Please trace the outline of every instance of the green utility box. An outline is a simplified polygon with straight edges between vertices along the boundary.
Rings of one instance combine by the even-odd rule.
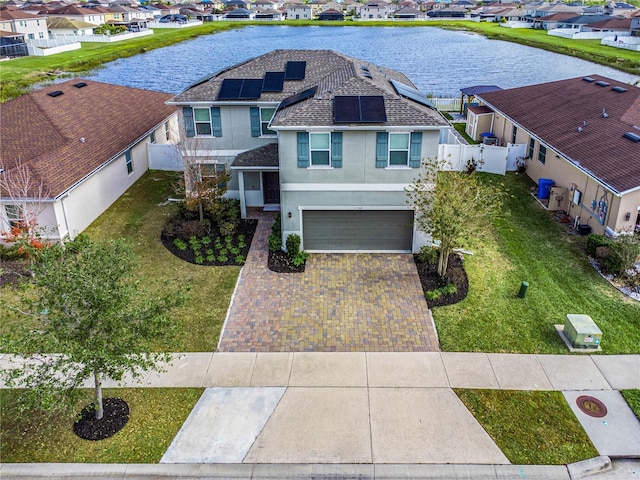
[[[590,348],[597,349],[601,343],[602,333],[590,316],[579,314],[567,314],[564,329],[564,334],[571,343],[574,348]]]

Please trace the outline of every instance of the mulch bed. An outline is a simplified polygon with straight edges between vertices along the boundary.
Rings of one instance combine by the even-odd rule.
[[[121,398],[108,397],[103,399],[103,404],[104,414],[102,419],[96,421],[95,414],[95,405],[92,403],[83,408],[79,419],[74,423],[73,428],[75,434],[84,439],[95,441],[109,438],[122,429],[127,423],[129,419],[129,408],[127,403]]]
[[[455,304],[463,300],[467,296],[469,288],[468,278],[464,266],[463,259],[460,255],[454,254],[450,256],[447,270],[445,278],[441,279],[437,273],[437,263],[432,264],[424,262],[419,262],[417,255],[414,255],[414,261],[416,265],[424,292],[432,291],[452,283],[456,286],[456,293],[449,295],[443,295],[434,300],[428,300],[428,304],[430,308]]]
[[[11,259],[13,260],[2,259],[0,262],[1,263],[0,276],[0,287],[6,285],[17,285],[20,280],[31,277],[30,271],[26,267],[26,260],[22,259]],[[0,248],[4,248],[1,245]]]
[[[241,234],[245,236],[245,247],[240,250],[240,254],[246,259],[248,254],[253,236],[254,236],[258,221],[254,219],[242,220],[234,235],[234,238]],[[161,240],[164,246],[173,254],[179,258],[190,263],[195,264],[195,254],[191,248],[181,251],[173,243],[176,237],[168,235],[164,230],[161,235]],[[225,262],[219,262],[217,259],[211,263],[205,259],[204,262],[199,264],[205,266],[229,266],[238,265],[235,260],[233,255],[228,255],[228,260]],[[220,235],[216,232],[213,232],[209,235],[212,239]]]
[[[268,268],[272,271],[278,273],[301,273],[305,271],[305,264],[297,266],[291,263],[289,257],[287,253],[283,251],[272,252],[270,249],[268,257]]]

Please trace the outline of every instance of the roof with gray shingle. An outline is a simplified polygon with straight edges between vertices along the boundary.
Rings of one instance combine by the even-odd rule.
[[[171,98],[169,94],[114,85],[87,80],[73,79],[16,98],[0,105],[2,124],[0,131],[1,157],[2,168],[9,170],[15,167],[18,161],[28,168],[36,181],[42,182],[53,198],[57,197],[134,144],[171,116],[176,108],[165,104]],[[59,90],[62,94],[53,98],[47,94]],[[73,85],[86,82],[86,87],[78,88]]]
[[[445,127],[449,124],[440,113],[427,106],[399,95],[388,80],[393,80],[415,88],[405,75],[399,72],[329,50],[277,50],[236,65],[194,85],[172,99],[170,103],[187,105],[197,102],[216,102],[223,79],[262,79],[266,72],[283,72],[288,61],[306,61],[305,79],[284,81],[283,92],[263,92],[258,100],[236,100],[236,102],[255,105],[258,101],[278,103],[291,96],[317,86],[317,92],[313,97],[279,110],[271,122],[271,127],[324,126],[333,126],[333,101],[335,96],[383,96],[387,119],[382,125],[391,126],[422,126]]]
[[[254,149],[243,152],[237,155],[231,166],[234,167],[279,167],[278,143],[272,143],[261,146]]]

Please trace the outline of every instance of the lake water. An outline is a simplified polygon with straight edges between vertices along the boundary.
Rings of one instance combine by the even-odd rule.
[[[117,84],[178,94],[199,78],[276,49],[330,49],[404,72],[423,93],[441,97],[458,97],[461,88],[474,85],[494,84],[504,88],[509,88],[598,73],[625,82],[639,81],[637,76],[575,58],[513,43],[488,39],[476,34],[444,30],[431,27],[327,27],[252,26],[199,37],[192,40],[112,62],[93,72],[86,78]]]

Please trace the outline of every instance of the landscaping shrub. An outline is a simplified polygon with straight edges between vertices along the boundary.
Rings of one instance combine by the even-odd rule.
[[[286,249],[289,255],[293,258],[300,250],[301,239],[299,235],[295,234],[289,234],[286,240]]]
[[[226,198],[221,198],[215,205],[211,212],[218,226],[222,236],[233,235],[240,224],[241,218],[240,205],[240,201],[236,199]]]
[[[587,253],[592,256],[596,256],[596,249],[599,247],[611,247],[614,242],[610,239],[602,235],[590,234],[587,240]]]
[[[274,222],[272,226],[272,233],[268,236],[269,248],[270,251],[275,252],[282,250],[281,222],[281,216],[279,212],[275,218]]]
[[[425,292],[425,299],[432,301],[438,299],[443,296],[452,295],[458,291],[454,283],[450,283],[442,287],[435,290]]]
[[[418,261],[424,263],[430,264],[434,264],[438,257],[438,251],[435,247],[426,245],[421,247],[418,256]]]

